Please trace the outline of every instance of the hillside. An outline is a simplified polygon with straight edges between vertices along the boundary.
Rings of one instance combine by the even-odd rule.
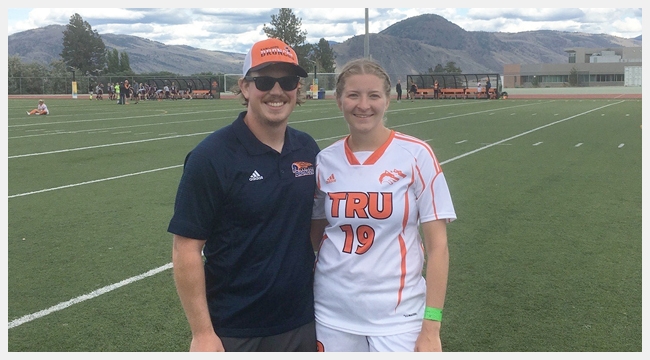
[[[574,33],[555,31],[534,31],[514,33],[469,32],[438,15],[425,14],[400,21],[380,32],[369,36],[369,48],[371,56],[382,64],[390,74],[410,74],[427,72],[429,68],[452,61],[466,73],[502,73],[504,64],[566,63],[568,57],[564,50],[573,47],[603,48],[614,47],[642,46],[641,36],[635,39],[627,39],[601,34]],[[155,41],[128,35],[100,34],[107,48],[125,52],[129,55],[131,68],[137,73],[165,71],[183,75],[205,72],[240,74],[244,54],[205,50],[187,46],[167,45]],[[62,48],[64,25],[53,25],[10,35],[8,41],[8,55],[20,57],[26,63],[37,62],[46,65],[58,58]],[[336,56],[336,63],[339,68],[349,60],[364,56],[364,35],[359,35],[340,43],[331,43]]]
[[[129,56],[131,68],[135,73],[143,73],[165,71],[183,75],[205,72],[239,73],[243,64],[244,54],[240,54],[200,49],[187,46],[168,45],[158,42],[134,36],[109,34],[99,34],[108,50],[116,49],[120,52],[126,52]],[[63,48],[63,33],[66,27],[65,25],[51,25],[46,27],[22,32],[11,35],[8,40],[8,56],[19,56],[22,61],[27,63],[36,62],[46,65],[52,61],[60,58],[60,54]]]

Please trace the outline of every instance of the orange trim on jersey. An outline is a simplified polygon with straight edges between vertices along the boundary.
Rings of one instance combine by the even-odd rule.
[[[442,173],[442,169],[437,159],[430,146],[425,142],[421,140],[401,133],[397,133],[395,137],[397,139],[406,141],[422,145],[429,153],[432,158],[434,166],[435,172],[433,179],[429,185],[433,200],[432,203],[435,219],[439,219],[436,207],[434,186],[435,180],[438,176],[438,175]],[[416,168],[420,177],[420,181],[426,186],[423,179],[418,167],[416,165]],[[424,192],[427,189],[423,189]]]
[[[400,245],[401,263],[400,286],[398,292],[398,300],[395,309],[395,311],[401,302],[402,295],[403,289],[405,285],[406,269],[406,247],[402,235],[404,232],[408,223],[409,213],[409,203],[408,189],[413,185],[414,181],[413,174],[411,180],[407,188],[404,205],[404,214],[402,224],[402,229],[401,233],[398,237],[399,243]]]
[[[435,198],[436,200],[435,193],[434,184],[436,179],[440,173],[437,173],[433,178],[430,185],[432,197],[432,201],[434,216],[437,221],[439,218],[436,207],[436,203]]]
[[[441,172],[442,172],[441,166],[440,165],[433,151],[429,145],[425,142],[421,140],[401,133],[397,133],[395,136],[396,139],[398,139],[422,145],[429,153],[432,158],[434,162],[434,166],[436,173],[437,174]]]
[[[417,172],[419,180],[424,186],[424,187],[421,192],[417,195],[417,198],[421,197],[420,196],[426,189],[427,184],[426,184],[419,168],[420,167],[416,165],[415,167],[415,171]],[[435,176],[434,177],[435,179]]]
[[[390,144],[395,136],[396,131],[392,130],[389,136],[389,137],[385,143],[376,150],[371,155],[364,163],[364,165],[372,165],[376,163],[381,157],[385,152],[387,148]]]
[[[400,248],[401,264],[400,269],[401,273],[400,276],[400,286],[398,292],[398,300],[396,305],[395,310],[397,310],[397,308],[401,302],[403,290],[405,286],[406,268],[406,247],[405,242],[401,234],[398,237]]]
[[[344,140],[344,147],[345,155],[350,165],[360,165],[360,163],[356,157],[355,158],[354,154],[348,145],[348,139],[351,137],[348,135]]]
[[[386,142],[373,152],[363,164],[364,165],[372,165],[376,163],[381,157],[383,155],[395,136],[396,131],[392,130]],[[362,165],[354,155],[353,151],[349,148],[348,144],[348,140],[350,136],[345,138],[344,146],[345,154],[348,161],[351,165]]]

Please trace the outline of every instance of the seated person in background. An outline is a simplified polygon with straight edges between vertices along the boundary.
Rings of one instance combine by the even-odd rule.
[[[38,101],[38,103],[37,108],[30,111],[27,111],[27,115],[48,115],[49,111],[47,106],[42,99]]]

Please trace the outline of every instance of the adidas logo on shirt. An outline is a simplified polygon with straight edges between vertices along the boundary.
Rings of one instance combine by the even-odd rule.
[[[326,183],[329,184],[335,182],[336,182],[336,178],[335,180],[334,174],[332,174],[326,179]]]
[[[249,178],[249,181],[253,181],[262,180],[263,178],[263,176],[262,176],[255,170],[251,175]]]

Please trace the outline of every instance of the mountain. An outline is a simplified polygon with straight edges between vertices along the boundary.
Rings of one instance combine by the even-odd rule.
[[[116,49],[128,54],[131,68],[135,73],[146,73],[162,71],[168,71],[176,74],[187,75],[204,72],[223,73],[240,73],[242,68],[244,54],[205,50],[181,45],[169,45],[136,36],[108,34],[99,34],[108,50]],[[66,29],[66,25],[51,25],[45,27],[26,31],[10,35],[8,39],[8,56],[17,56],[25,63],[35,62],[47,65],[52,61],[60,58],[60,54],[63,48],[63,33]]]
[[[504,64],[567,63],[569,58],[564,49],[576,47],[596,48],[641,47],[641,39],[628,39],[602,34],[577,33],[545,30],[511,33],[469,32],[439,16],[432,14],[426,14],[399,21],[379,33],[369,35],[369,48],[371,56],[385,67],[389,74],[404,74],[425,73],[438,64],[445,66],[447,62],[452,61],[466,73],[502,73]],[[364,35],[359,35],[333,46],[337,57],[336,62],[339,66],[351,59],[364,56]]]
[[[376,34],[369,34],[369,48],[371,56],[383,65],[389,74],[406,74],[425,73],[439,64],[443,66],[452,61],[466,73],[502,73],[504,64],[566,63],[569,59],[564,49],[576,47],[597,48],[642,47],[641,35],[633,40],[602,34],[590,34],[544,30],[513,33],[467,31],[438,15],[426,14],[403,20]],[[240,74],[244,54],[199,49],[187,46],[167,45],[155,41],[128,35],[100,34],[107,48],[128,53],[132,70],[138,73],[165,71],[183,75],[205,72]],[[62,48],[64,25],[52,25],[11,35],[8,40],[8,56],[18,56],[25,63],[37,62],[46,65],[58,58]],[[364,56],[365,35],[358,35],[341,43],[329,42],[337,57],[336,64],[340,69],[347,61]]]

